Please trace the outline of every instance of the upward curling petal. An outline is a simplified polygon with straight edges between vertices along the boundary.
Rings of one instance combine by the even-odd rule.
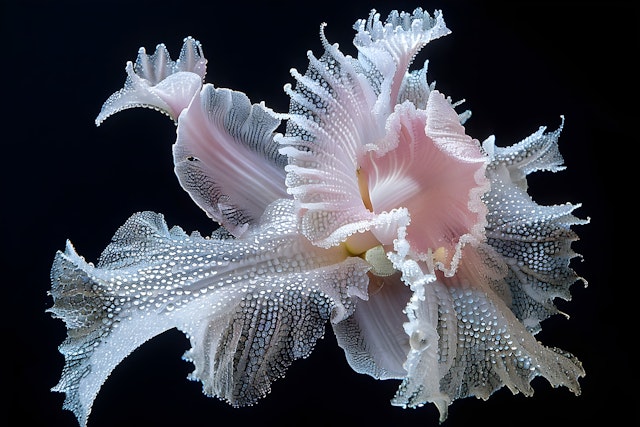
[[[126,66],[127,77],[123,88],[111,95],[103,105],[101,111],[94,122],[99,125],[110,116],[122,110],[137,107],[144,107],[158,110],[166,114],[176,121],[181,111],[186,108],[201,87],[206,71],[206,63],[200,43],[191,37],[186,37],[178,61],[172,61],[164,44],[159,44],[153,55],[148,55],[144,48],[140,48],[135,64],[129,60]]]
[[[557,171],[564,169],[562,156],[559,151],[557,142],[562,126],[553,132],[544,132],[544,127],[518,143],[504,148],[494,146],[492,140],[485,141],[484,146],[491,155],[491,161],[487,169],[487,175],[491,181],[491,190],[482,197],[488,208],[486,236],[487,241],[504,259],[505,265],[509,266],[509,272],[506,278],[512,298],[509,302],[512,311],[529,330],[536,334],[541,328],[540,322],[559,312],[554,303],[554,298],[571,299],[570,286],[578,280],[587,282],[570,267],[571,259],[578,256],[571,248],[571,244],[579,238],[571,226],[587,224],[590,220],[578,219],[572,212],[581,205],[566,204],[547,206],[538,205],[526,192],[528,185],[526,177],[531,172],[540,170]]]
[[[392,11],[384,22],[380,21],[380,15],[373,10],[368,20],[360,19],[355,23],[354,29],[358,31],[354,39],[354,44],[359,51],[358,60],[373,86],[378,94],[378,98],[374,109],[376,114],[383,115],[389,115],[396,104],[400,102],[401,89],[410,66],[418,52],[430,41],[449,34],[450,30],[446,27],[441,11],[436,11],[433,17],[420,8],[416,8],[412,13]]]

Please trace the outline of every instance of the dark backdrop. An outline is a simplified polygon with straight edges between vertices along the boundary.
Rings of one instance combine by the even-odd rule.
[[[208,62],[208,82],[246,92],[253,102],[265,101],[273,110],[286,111],[289,102],[281,87],[292,80],[288,69],[306,70],[306,50],[321,54],[318,25],[327,21],[326,35],[331,42],[339,42],[344,52],[354,54],[352,24],[375,8],[386,16],[390,9],[441,9],[452,34],[429,44],[417,60],[419,65],[429,56],[429,79],[454,100],[464,98],[474,115],[467,125],[468,133],[481,140],[494,133],[500,146],[515,143],[543,125],[555,130],[563,114],[567,120],[559,143],[568,169],[558,173],[538,173],[531,177],[532,192],[539,203],[583,202],[576,214],[591,218],[591,225],[576,227],[582,239],[573,245],[585,261],[575,260],[574,268],[590,282],[588,288],[575,283],[572,302],[559,304],[571,319],[558,316],[546,322],[538,339],[576,354],[587,370],[580,398],[565,389],[552,389],[545,380],[534,380],[535,397],[514,396],[504,388],[486,402],[471,398],[453,403],[445,426],[575,425],[603,418],[612,426],[628,415],[638,420],[625,387],[636,387],[630,360],[635,331],[631,322],[637,280],[622,255],[633,250],[620,237],[633,238],[636,214],[630,204],[638,195],[630,161],[637,139],[630,134],[638,97],[637,70],[630,61],[638,54],[638,9],[632,2],[523,2],[447,1],[267,2],[133,1],[124,2],[12,1],[0,2],[2,57],[2,235],[2,390],[0,421],[9,426],[76,426],[72,413],[61,409],[63,395],[48,390],[57,383],[64,359],[56,350],[65,335],[63,323],[44,313],[49,306],[49,270],[55,251],[63,248],[68,237],[86,259],[94,262],[117,228],[135,211],[150,210],[164,213],[169,224],[208,234],[214,227],[180,187],[173,173],[170,150],[175,136],[172,121],[154,111],[137,109],[120,113],[97,128],[93,122],[104,100],[124,84],[124,66],[143,45],[150,54],[158,43],[165,42],[175,60],[184,37],[190,34],[202,42]],[[389,406],[398,381],[377,381],[351,371],[330,331],[309,358],[293,364],[286,378],[275,383],[271,394],[256,406],[238,410],[202,394],[200,384],[184,379],[193,367],[180,359],[189,343],[178,331],[169,331],[141,347],[121,364],[104,385],[94,405],[88,426],[263,425],[269,426],[380,425],[437,425],[437,410],[431,405],[412,411]]]

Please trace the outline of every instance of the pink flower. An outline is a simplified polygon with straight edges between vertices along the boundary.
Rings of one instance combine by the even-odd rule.
[[[284,87],[291,100],[289,114],[275,113],[263,104],[252,104],[245,94],[203,83],[206,62],[199,42],[187,37],[178,61],[173,62],[162,44],[151,57],[141,48],[135,64],[128,62],[126,86],[107,100],[95,123],[123,109],[141,106],[161,110],[177,122],[177,140],[173,148],[176,176],[195,202],[222,227],[209,238],[166,225],[161,214],[137,212],[119,229],[95,266],[77,255],[71,244],[55,257],[52,272],[53,315],[64,320],[70,333],[60,349],[66,358],[61,380],[54,390],[66,393],[65,404],[84,426],[101,385],[119,362],[148,339],[174,327],[186,333],[192,346],[185,356],[195,367],[190,378],[203,382],[203,391],[237,406],[253,404],[269,392],[271,382],[282,376],[293,361],[308,355],[329,321],[352,369],[379,379],[402,380],[392,404],[411,408],[433,401],[444,420],[451,401],[468,396],[487,398],[501,386],[530,395],[532,378],[543,375],[553,386],[564,385],[578,395],[582,366],[573,355],[544,346],[535,339],[541,321],[558,312],[552,301],[556,297],[570,299],[569,287],[580,278],[570,267],[572,241],[578,238],[570,226],[588,223],[571,215],[577,205],[540,206],[527,195],[526,175],[537,170],[562,170],[562,158],[556,145],[561,129],[546,134],[544,127],[510,148],[496,147],[492,136],[481,143],[466,134],[463,124],[470,114],[455,112],[456,105],[426,81],[426,67],[410,72],[413,58],[428,42],[449,33],[439,11],[432,16],[418,8],[412,13],[392,12],[384,22],[375,12],[355,24],[357,57],[346,56],[321,33],[324,52],[319,59],[309,53],[309,67],[304,75],[292,70],[296,85]],[[284,135],[276,132],[283,119],[287,123]]]

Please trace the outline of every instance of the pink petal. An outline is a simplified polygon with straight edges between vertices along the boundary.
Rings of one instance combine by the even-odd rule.
[[[437,91],[431,91],[426,110],[418,110],[410,103],[404,103],[398,106],[388,122],[389,135],[384,146],[387,151],[380,155],[376,152],[367,153],[361,161],[361,173],[365,175],[372,207],[375,214],[403,206],[409,211],[411,222],[407,228],[407,239],[414,255],[423,258],[430,252],[435,258],[437,264],[443,269],[455,271],[454,261],[459,257],[460,245],[471,239],[482,239],[486,212],[480,197],[488,188],[488,181],[483,177],[487,158],[477,141],[466,135],[457,114],[448,101]]]
[[[401,92],[407,71],[413,57],[426,43],[449,32],[439,12],[434,19],[419,8],[411,14],[393,12],[383,25],[377,14],[372,14],[369,20],[360,20],[355,24],[358,31],[354,43],[360,52],[357,60],[344,55],[321,34],[325,53],[319,60],[309,53],[309,67],[304,76],[292,71],[297,83],[294,91],[287,85],[286,90],[291,98],[290,118],[281,152],[289,157],[287,184],[290,192],[301,204],[301,231],[315,244],[325,247],[339,244],[355,233],[371,230],[377,219],[363,199],[358,176],[360,166],[359,162],[366,152],[375,149],[385,135],[388,117],[401,94],[406,97],[409,92]]]
[[[175,169],[181,184],[198,205],[236,237],[244,233],[248,225],[256,223],[270,203],[281,198],[290,198],[286,191],[284,165],[287,159],[278,153],[274,140],[275,130],[281,122],[278,116],[262,104],[252,104],[245,94],[227,89],[217,89],[208,83],[191,105],[179,118],[176,143],[174,147]]]

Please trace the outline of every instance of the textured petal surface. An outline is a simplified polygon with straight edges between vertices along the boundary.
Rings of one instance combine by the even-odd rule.
[[[175,169],[181,184],[199,206],[212,218],[217,221],[237,238],[245,232],[249,224],[255,224],[260,218],[268,204],[280,198],[288,198],[285,185],[285,170],[286,158],[280,154],[274,141],[275,130],[281,122],[274,112],[261,104],[252,104],[245,94],[227,89],[217,89],[208,83],[189,107],[179,118],[176,143],[173,148]]]
[[[483,197],[489,210],[487,232],[487,241],[504,259],[509,268],[507,280],[513,299],[510,307],[516,315],[533,334],[539,331],[541,321],[558,312],[553,302],[554,298],[571,299],[570,286],[578,280],[584,281],[570,266],[571,259],[577,256],[570,245],[579,238],[571,226],[587,224],[589,220],[578,219],[571,213],[580,206],[570,204],[543,206],[536,204],[526,192],[526,174],[539,170],[558,171],[564,169],[562,157],[558,150],[557,141],[562,127],[546,134],[543,128],[517,144],[506,148],[494,147],[491,140],[484,144],[493,154],[487,173],[491,180],[491,191]]]
[[[406,84],[409,80],[406,75],[416,55],[430,41],[449,34],[450,30],[446,26],[440,11],[436,11],[433,17],[420,8],[416,8],[412,13],[392,11],[384,22],[380,20],[380,15],[373,10],[368,20],[360,19],[355,23],[354,29],[358,31],[354,39],[354,44],[359,51],[358,60],[367,77],[379,96],[373,111],[379,117],[386,117],[392,112],[396,104],[402,102],[402,98],[406,96]]]
[[[95,121],[98,126],[110,116],[125,109],[137,107],[144,107],[156,109],[176,120],[183,109],[187,107],[193,97],[201,87],[206,71],[206,60],[203,55],[200,43],[191,37],[186,37],[178,61],[172,61],[164,44],[159,44],[153,55],[148,55],[144,48],[140,48],[135,64],[129,60],[126,66],[127,77],[123,88],[109,97],[104,103],[100,112]]]
[[[195,366],[189,378],[202,382],[203,392],[237,406],[252,405],[265,396],[294,360],[308,356],[329,320],[353,370],[377,378],[403,380],[391,403],[412,408],[433,402],[444,420],[453,400],[474,396],[485,399],[504,386],[514,393],[533,394],[531,382],[538,375],[579,395],[583,366],[572,354],[542,345],[535,339],[543,320],[559,312],[554,298],[571,299],[570,286],[581,279],[571,267],[572,243],[578,238],[572,227],[590,222],[572,215],[578,205],[539,206],[528,194],[527,176],[534,171],[558,171],[564,168],[557,143],[561,128],[549,133],[544,127],[511,147],[496,147],[492,136],[481,145],[462,127],[470,112],[456,113],[456,104],[426,81],[427,62],[421,70],[409,71],[415,56],[429,41],[449,33],[438,10],[431,16],[419,8],[412,13],[392,11],[384,22],[376,12],[354,24],[356,59],[328,42],[321,27],[322,57],[308,53],[309,65],[304,75],[292,70],[295,86],[284,86],[290,98],[290,114],[279,115],[262,104],[253,104],[245,94],[203,83],[207,64],[198,41],[186,38],[179,59],[173,62],[163,44],[150,56],[141,48],[135,63],[128,62],[125,86],[106,101],[96,123],[123,109],[140,106],[158,109],[177,121],[177,140],[173,148],[175,170],[182,186],[207,214],[222,225],[210,238],[167,226],[160,213],[135,213],[117,232],[96,265],[86,262],[68,242],[66,250],[56,254],[51,272],[53,306],[48,310],[66,323],[68,334],[60,349],[66,361],[56,391],[66,393],[64,407],[73,411],[83,427],[102,384],[123,359],[146,341],[173,327],[185,333],[192,346],[183,357]],[[275,133],[283,119],[287,119],[285,135]]]
[[[407,207],[411,217],[411,224],[407,227],[406,238],[411,247],[411,256],[417,259],[436,258],[436,265],[453,275],[462,244],[483,239],[486,210],[480,198],[488,188],[488,182],[484,175],[487,158],[477,141],[466,135],[456,112],[442,94],[435,90],[430,93],[426,110],[418,110],[408,102],[397,106],[387,125],[388,132],[385,144],[388,148],[381,156],[375,151],[370,153],[362,160],[360,172],[368,182],[369,199],[374,212],[384,212],[398,206]]]
[[[284,201],[266,213],[260,232],[245,239],[216,240],[203,238],[197,234],[188,236],[178,227],[168,229],[161,215],[148,212],[135,214],[118,231],[95,267],[87,263],[70,248],[56,255],[51,275],[54,305],[49,311],[66,322],[69,335],[60,348],[65,360],[62,378],[54,390],[66,393],[65,408],[72,410],[84,427],[99,389],[115,366],[131,352],[155,335],[174,327],[186,331],[193,347],[186,357],[196,365],[192,378],[203,381],[205,391],[237,405],[251,404],[266,394],[272,381],[282,376],[287,366],[295,359],[306,356],[323,333],[325,321],[339,322],[354,312],[354,297],[366,298],[368,264],[359,258],[348,258],[344,249],[322,250],[312,245],[296,233],[296,222],[291,201]]]
[[[475,249],[467,246],[457,273],[454,277],[441,276],[437,281],[415,287],[416,292],[407,308],[409,323],[404,326],[410,338],[411,348],[405,367],[408,372],[393,401],[395,405],[413,407],[420,406],[427,402],[434,402],[440,411],[442,422],[447,416],[447,406],[455,399],[471,396],[487,399],[496,389],[506,386],[514,393],[534,394],[530,382],[537,376],[545,377],[553,387],[564,385],[577,394],[581,393],[578,378],[584,375],[581,363],[571,354],[541,345],[513,314],[503,300],[493,292],[492,286],[496,286],[495,266],[489,266],[482,260],[487,254],[469,253]]]
[[[436,278],[423,272],[419,263],[409,257],[403,258],[405,245],[401,238],[396,244],[397,253],[390,256],[414,292],[406,310],[409,322],[404,325],[412,348],[404,366],[408,373],[393,401],[396,405],[414,407],[431,401],[439,408],[442,421],[446,418],[448,404],[456,399],[471,396],[487,399],[495,390],[505,386],[515,393],[532,394],[531,380],[537,376],[545,377],[553,387],[564,385],[577,395],[580,391],[578,379],[585,375],[581,363],[572,355],[561,350],[542,346],[533,336],[539,331],[541,321],[558,312],[553,301],[556,297],[570,299],[569,287],[581,278],[570,267],[570,260],[577,255],[569,248],[577,236],[570,226],[588,223],[571,215],[577,205],[539,206],[526,193],[526,174],[539,170],[562,170],[562,159],[557,148],[558,131],[547,133],[542,129],[519,143],[507,148],[494,147],[492,139],[485,142],[485,148],[492,156],[486,171],[492,189],[481,196],[487,207],[486,243],[472,242],[464,247],[456,274],[452,276],[437,273]]]
[[[294,70],[293,74],[297,81],[295,90],[286,87],[291,99],[290,115],[285,136],[281,141],[284,147],[281,151],[289,157],[287,184],[290,192],[300,203],[302,210],[302,232],[317,245],[327,247],[338,244],[351,234],[370,228],[374,215],[363,202],[358,180],[359,162],[367,151],[385,149],[378,146],[385,137],[387,121],[399,96],[408,66],[416,53],[430,40],[448,33],[441,16],[432,17],[417,8],[413,15],[392,13],[385,23],[380,22],[378,14],[373,13],[368,21],[358,21],[355,26],[358,32],[354,42],[359,51],[358,60],[343,55],[336,45],[331,45],[323,38],[324,54],[319,60],[309,53],[310,65],[304,76]]]

